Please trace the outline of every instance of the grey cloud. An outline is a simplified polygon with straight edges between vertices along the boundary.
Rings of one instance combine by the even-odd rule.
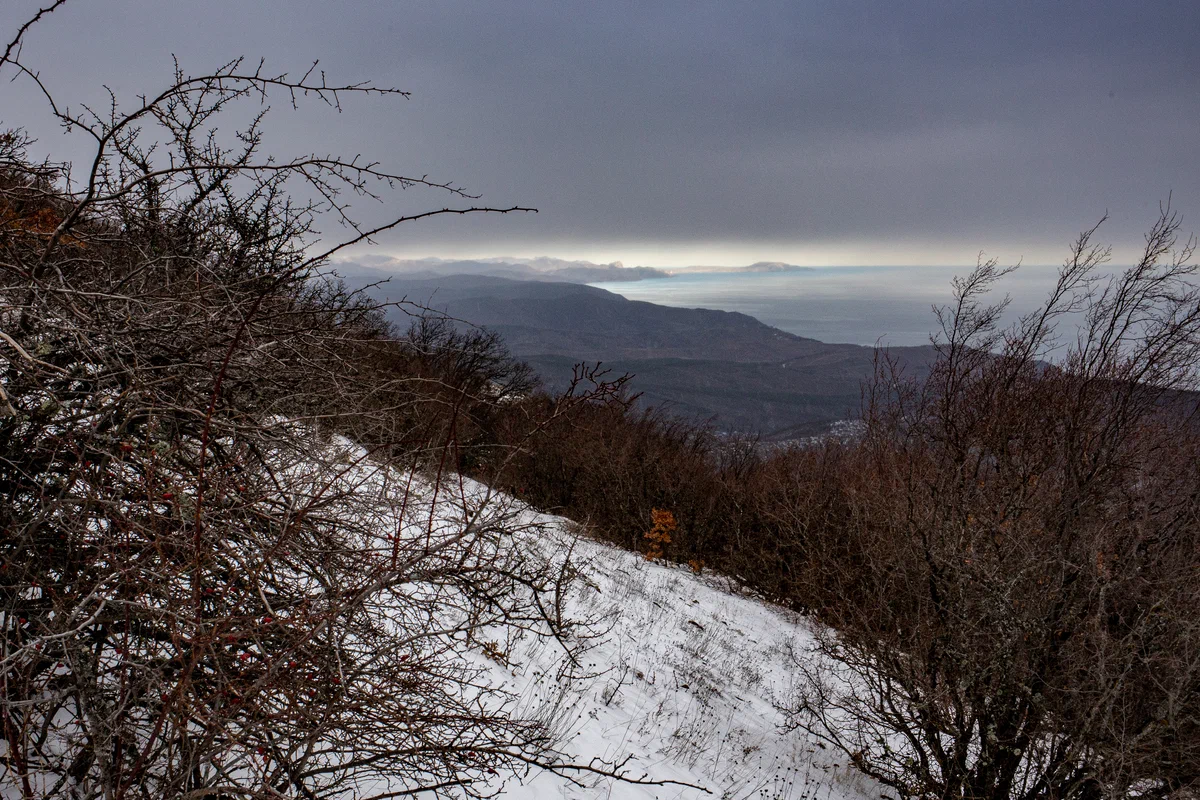
[[[341,116],[310,112],[277,114],[271,141],[283,150],[329,146],[372,154],[404,168],[459,180],[496,204],[520,202],[539,206],[542,214],[520,218],[447,220],[407,229],[383,244],[409,256],[466,247],[563,255],[625,243],[734,242],[924,241],[964,248],[1056,253],[1073,232],[1107,209],[1114,213],[1110,236],[1135,235],[1170,190],[1184,212],[1200,212],[1200,166],[1195,143],[1200,123],[1200,6],[1192,2],[782,2],[567,3],[555,2],[219,2],[187,4],[118,0],[66,6],[31,40],[27,55],[69,90],[89,97],[80,82],[108,83],[127,95],[162,82],[172,51],[194,70],[242,53],[296,68],[319,56],[331,74],[397,84],[415,92],[407,103],[354,104]],[[39,111],[29,93],[5,86],[4,123],[30,124]],[[428,196],[399,198],[400,209],[443,202]],[[18,15],[20,1],[0,11],[4,31]]]

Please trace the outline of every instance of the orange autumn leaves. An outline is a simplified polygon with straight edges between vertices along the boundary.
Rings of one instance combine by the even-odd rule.
[[[678,523],[672,511],[653,508],[651,512],[652,526],[650,530],[643,534],[643,538],[647,543],[644,553],[645,558],[652,561],[662,559],[664,555],[664,547],[672,542],[672,534],[678,529]],[[689,567],[695,574],[700,574],[704,567],[703,559],[694,558],[687,561]]]
[[[647,542],[645,555],[648,560],[654,560],[662,558],[664,553],[664,546],[670,544],[672,538],[671,534],[677,529],[678,525],[676,519],[670,510],[651,509],[652,528],[642,536]]]

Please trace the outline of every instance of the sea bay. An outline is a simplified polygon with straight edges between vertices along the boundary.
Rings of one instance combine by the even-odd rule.
[[[953,276],[968,274],[973,267],[925,266],[835,266],[776,272],[684,272],[662,279],[592,284],[630,299],[677,307],[710,308],[744,313],[793,334],[833,343],[908,345],[927,344],[938,325],[932,308],[951,302]],[[1007,323],[1036,307],[1053,284],[1057,269],[1044,266],[1023,266],[999,282],[989,299],[995,303],[1010,295],[1012,301],[1003,319]]]

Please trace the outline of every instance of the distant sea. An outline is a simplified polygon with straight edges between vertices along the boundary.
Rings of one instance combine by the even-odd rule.
[[[878,341],[895,346],[927,344],[936,323],[931,307],[951,302],[951,278],[969,273],[971,267],[939,267],[859,266],[855,267],[821,267],[810,270],[775,273],[704,273],[676,275],[670,278],[625,282],[605,282],[592,285],[627,297],[669,306],[707,308],[742,312],[790,333],[826,342],[873,345]],[[999,300],[1007,293],[1013,298],[1006,319],[1010,321],[1036,307],[1054,282],[1056,268],[1024,266],[1001,281],[993,299]]]

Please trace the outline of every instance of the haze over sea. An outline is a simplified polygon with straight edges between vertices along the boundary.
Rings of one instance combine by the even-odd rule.
[[[927,344],[936,324],[931,307],[951,302],[951,278],[969,273],[972,267],[864,266],[838,266],[781,272],[713,273],[678,273],[672,278],[592,284],[632,300],[641,300],[669,306],[711,308],[745,313],[765,323],[797,335],[826,342],[873,345],[878,341],[895,346]],[[1006,323],[1036,307],[1054,283],[1056,268],[1043,266],[1024,266],[1002,280],[992,299],[998,302],[1006,293],[1013,299],[1005,316]]]

